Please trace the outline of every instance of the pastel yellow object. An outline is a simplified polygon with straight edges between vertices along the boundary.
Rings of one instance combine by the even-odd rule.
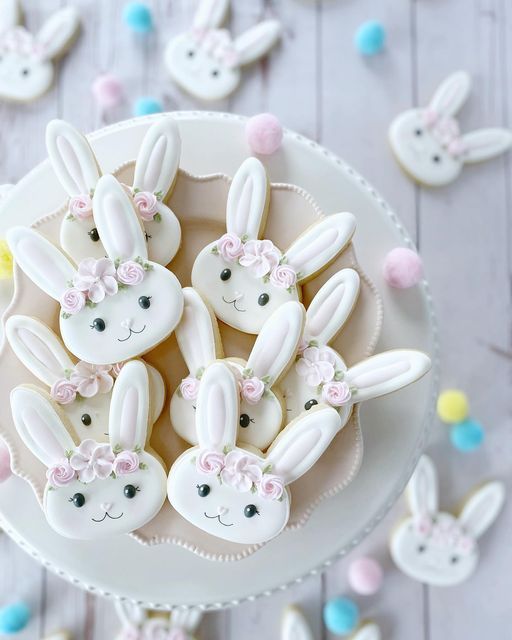
[[[7,243],[4,239],[0,239],[0,279],[8,279],[12,277],[13,271],[13,258]]]
[[[467,418],[469,413],[469,404],[468,399],[465,393],[459,390],[454,389],[450,389],[442,392],[438,397],[437,408],[438,415],[441,420],[446,423],[453,424],[461,422]]]
[[[71,640],[71,635],[66,631],[60,631],[45,637],[43,640]]]

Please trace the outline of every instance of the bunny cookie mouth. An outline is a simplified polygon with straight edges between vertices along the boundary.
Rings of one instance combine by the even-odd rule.
[[[103,522],[108,517],[109,519],[116,520],[120,519],[124,515],[124,511],[118,516],[111,516],[108,512],[108,511],[104,514],[103,518],[99,519],[91,518],[94,522],[99,523]]]
[[[121,339],[117,338],[117,341],[122,342],[124,342],[130,339],[133,333],[134,334],[140,334],[146,329],[146,325],[144,325],[142,329],[138,331],[132,330],[134,329],[129,328],[129,335],[125,338]]]
[[[206,512],[204,512],[204,516],[209,519],[217,519],[220,524],[226,527],[229,527],[234,526],[234,523],[228,524],[223,522],[221,519],[220,515],[213,516],[209,516]]]
[[[222,296],[223,301],[227,304],[232,304],[235,309],[239,312],[244,312],[247,310],[237,307],[237,298],[234,299],[230,301],[225,299],[225,298],[226,297]]]

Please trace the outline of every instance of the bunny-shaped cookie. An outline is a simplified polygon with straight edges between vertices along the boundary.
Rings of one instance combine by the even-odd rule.
[[[265,456],[255,449],[245,449],[236,445],[239,417],[239,392],[236,378],[226,363],[216,362],[208,367],[202,377],[197,402],[196,423],[199,445],[186,451],[174,462],[168,477],[168,496],[172,506],[187,520],[207,533],[236,543],[253,544],[263,543],[279,534],[288,522],[290,510],[290,495],[287,486],[308,471],[325,451],[341,427],[340,415],[330,407],[317,407],[289,425],[278,435]]]
[[[61,9],[48,18],[36,35],[32,35],[26,28],[20,25],[21,11],[18,0],[3,0],[0,4],[0,99],[16,102],[29,102],[43,95],[52,86],[55,75],[55,67],[54,60],[65,53],[78,33],[80,22],[79,16],[75,8],[71,7]]]
[[[311,629],[304,615],[300,609],[293,605],[285,608],[282,619],[281,632],[281,640],[315,640]],[[350,635],[350,640],[381,640],[380,630],[376,623],[369,621],[364,621],[354,633]]]
[[[176,277],[162,265],[147,261],[147,248],[142,228],[131,199],[117,180],[112,175],[105,175],[98,181],[93,200],[96,224],[109,257],[97,260],[90,258],[81,261],[77,268],[52,244],[32,229],[16,227],[8,231],[7,238],[11,250],[18,265],[35,284],[61,304],[60,330],[65,347],[80,360],[98,365],[122,362],[146,353],[170,335],[181,318],[183,303],[182,289]]]
[[[399,163],[410,176],[417,181],[428,186],[443,186],[455,180],[461,172],[465,164],[478,162],[492,158],[510,149],[512,145],[512,132],[506,129],[497,128],[481,129],[462,136],[457,121],[454,117],[468,97],[471,85],[471,78],[466,72],[460,71],[451,75],[441,84],[426,108],[414,108],[400,114],[391,124],[389,134],[390,143]]]
[[[229,0],[200,0],[191,29],[175,37],[169,42],[164,55],[164,62],[172,79],[192,96],[206,101],[217,100],[227,97],[237,88],[241,79],[241,67],[248,65],[266,55],[279,39],[281,32],[281,24],[275,20],[265,20],[233,40],[228,30],[219,28],[226,16],[229,6]]]
[[[239,423],[240,427],[238,440],[262,450],[266,449],[275,438],[282,426],[284,401],[278,389],[274,388],[294,358],[302,332],[305,312],[301,304],[295,301],[289,301],[274,311],[263,327],[246,362],[239,359],[227,360],[237,376],[241,395]],[[171,423],[178,434],[190,444],[199,444],[195,426],[195,405],[200,385],[200,379],[205,368],[215,360],[223,357],[219,334],[216,320],[199,294],[193,288],[185,288],[183,292],[185,301],[183,316],[176,330],[176,335],[181,352],[189,369],[189,376],[183,380],[171,399],[170,407]]]
[[[91,439],[102,442],[109,437],[106,430],[113,386],[119,366],[97,366],[82,362],[74,363],[70,358],[63,344],[53,331],[39,320],[24,315],[15,315],[8,318],[5,327],[6,338],[17,357],[31,373],[49,388],[50,395],[66,415],[74,431],[80,440]],[[149,374],[151,401],[151,424],[155,423],[162,412],[165,399],[165,387],[162,375],[153,367],[145,362]]]
[[[88,540],[128,533],[144,525],[158,513],[165,499],[166,474],[162,462],[145,450],[148,430],[149,404],[149,385],[147,369],[141,361],[132,361],[123,365],[113,391],[108,423],[109,443],[99,443],[91,439],[83,440],[78,446],[72,438],[62,417],[49,400],[31,387],[18,386],[11,392],[11,407],[16,428],[24,443],[41,462],[47,466],[47,483],[44,494],[43,508],[49,525],[61,535],[71,538]]]
[[[157,612],[153,615],[139,606],[127,601],[118,601],[115,606],[122,623],[122,630],[115,640],[193,640],[196,631],[202,618],[202,613],[199,609],[177,610],[170,613]]]
[[[390,542],[391,555],[397,567],[407,575],[421,582],[434,586],[450,586],[458,584],[469,578],[476,568],[478,561],[478,549],[477,540],[491,525],[497,517],[503,505],[505,497],[505,487],[500,481],[488,482],[474,489],[470,494],[458,517],[446,512],[439,511],[437,473],[432,461],[428,456],[424,455],[420,459],[407,488],[407,496],[412,515],[399,524],[392,534]]]
[[[268,239],[258,240],[264,224],[268,205],[268,182],[265,169],[260,161],[252,157],[244,161],[234,177],[228,195],[226,221],[227,232],[220,239],[209,244],[198,255],[192,268],[192,284],[212,307],[216,316],[224,322],[245,333],[258,334],[265,322],[276,309],[287,301],[300,299],[300,285],[315,275],[333,260],[350,241],[355,230],[355,217],[349,213],[340,213],[327,216],[305,231],[284,254]]]
[[[280,383],[285,398],[289,421],[320,403],[331,405],[339,411],[343,425],[348,421],[354,404],[395,391],[421,378],[430,368],[430,359],[424,353],[413,350],[394,350],[381,353],[348,368],[339,354],[328,345],[340,331],[351,313],[357,299],[360,281],[357,272],[351,269],[343,269],[334,275],[320,288],[307,309],[304,333],[297,359]]]
[[[165,266],[172,260],[178,250],[181,239],[181,228],[176,216],[163,202],[170,192],[177,176],[181,149],[181,141],[178,128],[173,118],[167,117],[158,121],[149,128],[142,142],[136,163],[132,194],[136,208],[143,225],[147,241],[147,252],[150,260]],[[60,243],[64,251],[77,263],[86,258],[100,259],[106,255],[96,224],[92,204],[92,197],[101,174],[99,164],[86,138],[71,125],[61,120],[53,120],[48,124],[46,132],[46,144],[51,164],[58,179],[69,196],[69,210],[61,224]]]

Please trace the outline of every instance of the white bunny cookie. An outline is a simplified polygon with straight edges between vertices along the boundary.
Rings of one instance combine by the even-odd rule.
[[[390,549],[393,560],[400,570],[412,578],[433,586],[450,586],[458,584],[469,578],[477,566],[479,554],[477,540],[491,525],[497,517],[503,505],[505,497],[505,488],[501,482],[489,482],[475,488],[469,495],[458,517],[443,511],[439,511],[437,473],[431,459],[424,454],[420,459],[407,488],[407,497],[412,515],[399,524],[392,534],[390,542]]]
[[[241,79],[241,68],[252,63],[266,55],[277,42],[281,33],[281,24],[275,20],[265,20],[234,39],[228,30],[219,28],[224,20],[229,8],[229,0],[199,0],[199,4],[190,30],[175,37],[169,42],[164,55],[164,61],[171,78],[188,93],[197,98],[208,101],[225,98],[237,88]]]
[[[314,640],[314,636],[310,627],[304,615],[300,609],[293,605],[285,608],[282,619],[281,630],[281,640]],[[364,621],[353,634],[350,635],[350,640],[381,640],[380,630],[376,623],[368,621]]]
[[[238,440],[262,450],[266,449],[274,439],[282,427],[284,415],[283,408],[284,402],[278,387],[279,380],[294,358],[302,332],[305,314],[302,305],[295,301],[290,301],[278,308],[265,323],[246,362],[239,359],[226,360],[237,376],[241,396]],[[199,294],[193,288],[185,288],[183,292],[185,301],[183,316],[176,330],[176,335],[181,352],[189,369],[189,375],[183,380],[171,399],[170,407],[171,423],[178,434],[190,444],[199,444],[195,426],[195,407],[202,374],[207,366],[216,360],[222,358],[223,354],[216,320]]]
[[[212,307],[216,316],[224,322],[245,333],[258,334],[265,322],[276,309],[287,301],[300,299],[300,285],[313,277],[334,259],[349,243],[355,230],[355,217],[349,213],[342,213],[326,216],[303,233],[284,254],[269,239],[259,240],[260,235],[264,226],[268,204],[268,182],[265,170],[261,162],[255,158],[247,158],[235,174],[228,194],[226,220],[227,232],[219,239],[206,246],[198,255],[192,268],[192,284]]]
[[[181,228],[176,216],[163,202],[171,191],[177,175],[181,150],[181,141],[178,128],[173,118],[165,117],[150,127],[143,139],[136,163],[133,186],[131,193],[147,239],[147,252],[150,260],[165,266],[172,260],[178,250],[181,240]],[[69,196],[69,209],[61,224],[60,243],[64,251],[77,263],[86,258],[100,259],[106,255],[96,224],[93,209],[93,194],[102,172],[92,149],[85,137],[66,121],[54,120],[48,124],[46,132],[46,144],[51,164],[58,179]]]
[[[357,300],[360,282],[357,272],[351,269],[343,269],[331,277],[320,289],[307,309],[303,338],[295,363],[288,371],[281,383],[281,388],[285,397],[289,421],[320,403],[331,405],[339,411],[343,425],[348,421],[354,404],[395,391],[421,378],[430,368],[430,358],[421,352],[412,350],[394,350],[375,355],[348,369],[343,359],[329,344],[340,331],[348,318]]]
[[[102,442],[108,438],[108,417],[114,381],[118,367],[107,365],[93,365],[80,361],[75,363],[69,356],[63,344],[53,331],[39,320],[24,315],[15,315],[8,318],[5,327],[6,338],[17,357],[31,373],[49,388],[50,397],[58,404],[67,417],[74,431],[80,440],[91,439]],[[153,367],[145,363],[148,371],[151,397],[151,424],[155,423],[162,412],[165,399],[165,386],[161,374]]]
[[[186,451],[174,462],[168,477],[168,496],[172,506],[187,520],[207,533],[236,543],[253,544],[263,543],[279,534],[288,522],[290,510],[290,494],[287,486],[308,471],[322,455],[342,426],[337,411],[329,407],[317,407],[289,425],[280,433],[265,456],[255,449],[246,449],[236,446],[239,415],[239,392],[236,377],[225,363],[217,362],[207,368],[202,378],[197,401],[196,423],[199,445]]]
[[[478,162],[492,158],[512,148],[512,132],[506,129],[496,128],[481,129],[462,135],[457,121],[454,117],[468,97],[471,85],[471,78],[466,72],[460,71],[449,76],[439,87],[427,107],[411,109],[402,113],[391,123],[389,137],[392,148],[400,164],[413,179],[428,186],[440,186],[450,183],[458,177],[465,164]]]
[[[43,508],[49,525],[60,534],[70,538],[90,540],[128,533],[142,526],[157,514],[165,499],[166,474],[163,465],[156,457],[145,450],[148,430],[149,404],[149,387],[147,369],[141,361],[128,362],[122,369],[113,390],[109,416],[109,443],[99,443],[91,439],[84,440],[77,446],[60,415],[49,401],[32,388],[20,386],[11,392],[11,408],[16,428],[24,443],[47,468],[47,483],[44,494]]]
[[[199,609],[177,610],[170,613],[155,612],[151,614],[137,605],[127,601],[118,601],[115,606],[122,623],[122,630],[115,640],[193,640],[198,627],[202,618],[202,613]]]
[[[97,365],[126,361],[143,354],[152,349],[170,335],[180,320],[183,307],[183,295],[179,280],[162,265],[148,261],[145,238],[131,199],[113,176],[105,175],[99,180],[94,196],[95,218],[108,258],[82,260],[77,268],[52,244],[32,229],[16,227],[8,231],[7,239],[17,264],[36,285],[61,304],[60,330],[65,347],[79,359]]]
[[[45,93],[53,83],[55,75],[55,67],[54,60],[65,53],[78,33],[80,22],[78,13],[74,7],[63,8],[50,16],[34,36],[26,28],[20,25],[21,9],[18,0],[1,0],[0,5],[0,100],[19,102],[28,102],[36,99]]]

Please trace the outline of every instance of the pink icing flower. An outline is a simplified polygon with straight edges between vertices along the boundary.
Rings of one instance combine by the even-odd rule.
[[[309,346],[303,351],[302,356],[296,363],[296,370],[299,375],[305,379],[307,386],[315,387],[321,384],[329,382],[333,379],[335,372],[335,359],[330,349],[314,347]]]
[[[66,379],[60,379],[53,383],[50,390],[50,394],[51,398],[60,404],[65,405],[69,404],[75,401],[76,397],[76,387],[73,383]]]
[[[181,394],[184,399],[192,401],[197,399],[200,384],[200,380],[192,376],[188,376],[182,380],[179,388]]]
[[[263,277],[270,273],[274,268],[278,266],[281,256],[280,252],[270,240],[250,240],[243,246],[243,254],[239,259],[239,263],[243,266],[249,268],[255,277]]]
[[[346,404],[350,401],[352,395],[349,387],[346,382],[338,381],[332,381],[325,383],[322,389],[322,400],[327,403],[335,407],[339,407]]]
[[[50,485],[54,487],[62,487],[68,485],[75,479],[76,475],[75,471],[70,464],[68,460],[64,458],[47,469],[46,476]]]
[[[228,262],[232,262],[235,261],[243,255],[244,251],[244,246],[241,239],[236,235],[232,233],[226,233],[217,241],[216,245],[219,253],[224,260]]]
[[[271,272],[270,275],[270,281],[274,286],[283,288],[288,289],[296,285],[297,279],[297,275],[295,270],[290,266],[286,264],[276,266]]]
[[[127,261],[120,264],[117,269],[117,278],[119,282],[127,285],[134,286],[140,284],[143,280],[145,276],[144,268],[138,263],[134,261]]]
[[[169,624],[166,619],[155,617],[146,622],[142,631],[141,640],[188,640],[188,634],[182,629],[177,627],[173,628],[169,628]]]
[[[111,372],[114,378],[117,378],[119,375],[123,366],[124,366],[125,362],[119,362],[121,363],[116,363],[112,365],[112,367]]]
[[[256,459],[253,457],[239,450],[233,450],[226,455],[224,468],[221,472],[221,478],[222,482],[240,492],[246,492],[251,490],[254,484],[258,484],[261,480],[263,473]]]
[[[75,288],[68,288],[63,294],[60,300],[61,307],[64,312],[72,315],[76,314],[81,311],[84,307],[86,302],[86,298],[85,294],[81,291]]]
[[[284,492],[284,483],[282,477],[271,474],[263,474],[261,481],[257,485],[258,495],[266,499],[275,500],[279,500],[282,496]]]
[[[145,221],[152,221],[158,212],[158,199],[153,193],[145,191],[138,191],[134,197],[134,202],[138,210],[140,217]]]
[[[246,378],[240,381],[241,392],[242,398],[252,405],[257,404],[261,399],[265,391],[265,385],[260,379],[256,377]]]
[[[85,439],[72,455],[69,461],[72,468],[77,471],[79,480],[84,483],[90,483],[96,478],[105,479],[112,474],[115,457],[112,449],[109,444],[101,444],[89,439]]]
[[[113,261],[107,258],[102,258],[98,260],[91,258],[86,258],[80,262],[77,273],[74,275],[73,283],[75,287],[86,294],[89,299],[94,303],[98,303],[104,300],[105,296],[111,296],[116,294],[118,290],[118,283],[116,279],[116,271]]]
[[[114,473],[118,476],[126,475],[134,472],[139,469],[139,455],[135,452],[126,450],[121,452],[116,456],[114,461],[113,468]]]
[[[69,204],[69,211],[72,216],[78,219],[83,220],[88,218],[92,216],[92,201],[91,197],[87,194],[82,194],[71,197]]]
[[[113,385],[113,378],[110,373],[112,367],[108,365],[94,365],[81,361],[76,364],[74,371],[71,373],[70,382],[75,386],[78,393],[83,397],[90,398],[100,393],[101,394],[109,393]]]
[[[201,450],[196,459],[196,467],[198,471],[207,474],[213,474],[218,475],[224,467],[225,461],[225,457],[223,453],[211,450]]]

